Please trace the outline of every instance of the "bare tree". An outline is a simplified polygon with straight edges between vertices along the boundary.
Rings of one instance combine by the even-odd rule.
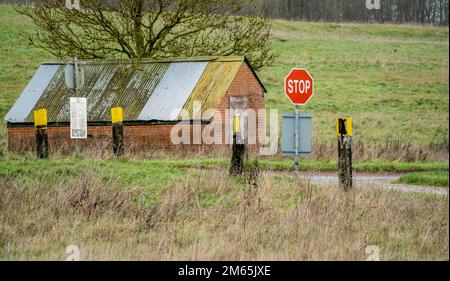
[[[159,58],[179,56],[206,56],[245,55],[255,69],[272,64],[274,57],[270,32],[271,21],[259,13],[243,14],[244,9],[249,10],[252,0],[120,0],[113,1],[95,0],[81,0],[82,10],[64,8],[65,1],[57,0],[35,0],[33,8],[25,7],[17,8],[18,12],[32,19],[38,28],[37,32],[29,36],[31,43],[50,52],[61,59],[76,56],[82,58],[104,58],[117,57],[140,58]]]

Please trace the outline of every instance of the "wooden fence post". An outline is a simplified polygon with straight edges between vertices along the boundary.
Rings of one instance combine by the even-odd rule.
[[[240,116],[239,114],[236,114],[234,118],[233,131],[233,137],[232,154],[230,170],[230,175],[235,176],[241,175],[243,172],[244,159],[245,149],[245,145],[242,140],[239,136]]]
[[[124,153],[124,140],[123,119],[123,108],[119,107],[116,107],[111,109],[112,126],[113,146],[113,151],[116,156],[122,156]]]
[[[49,155],[48,150],[48,145],[47,122],[47,113],[46,109],[40,109],[34,111],[34,122],[36,133],[36,146],[37,158],[40,159],[44,159],[48,158]]]
[[[352,179],[352,118],[341,118],[336,120],[336,131],[338,138],[338,168],[339,184],[343,189],[347,191],[353,188],[353,184]]]

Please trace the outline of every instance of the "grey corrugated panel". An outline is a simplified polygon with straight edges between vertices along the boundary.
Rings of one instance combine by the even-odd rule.
[[[209,62],[177,62],[171,64],[157,86],[144,107],[138,118],[140,120],[153,120],[172,121],[177,119],[184,105],[191,94],[203,73],[208,63]]]
[[[58,70],[59,65],[41,65],[19,98],[11,109],[6,115],[4,119],[9,122],[16,123],[25,122],[30,113],[41,96],[55,75]]]

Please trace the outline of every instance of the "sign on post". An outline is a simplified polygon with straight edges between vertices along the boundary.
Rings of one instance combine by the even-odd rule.
[[[311,115],[305,114],[300,114],[299,105],[305,105],[314,94],[314,80],[307,70],[302,68],[293,68],[286,77],[285,80],[284,90],[286,95],[295,106],[295,113],[285,113],[283,117],[282,150],[284,154],[295,156],[295,171],[297,178],[299,175],[299,156],[309,156],[311,152]]]
[[[298,148],[297,152],[298,156],[305,157],[311,156],[312,148],[312,115],[309,113],[300,113],[298,117],[297,128],[298,133],[299,137],[298,144]],[[283,113],[282,128],[282,154],[289,156],[295,156],[295,113]]]
[[[80,98],[74,97],[76,98],[70,98],[70,133],[71,139],[87,139],[87,98]]]
[[[311,76],[306,69],[293,68],[290,73],[286,76],[285,81],[285,93],[292,103],[296,105],[305,105],[314,94],[314,80]]]

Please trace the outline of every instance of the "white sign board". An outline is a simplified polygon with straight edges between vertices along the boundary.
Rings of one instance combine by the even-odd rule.
[[[87,98],[70,98],[70,133],[71,139],[87,139]]]

